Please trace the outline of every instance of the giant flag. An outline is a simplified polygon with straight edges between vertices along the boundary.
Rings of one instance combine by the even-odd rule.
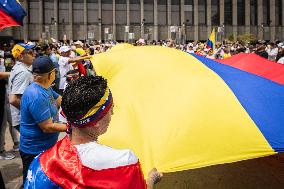
[[[23,20],[26,15],[26,13],[25,11],[17,0],[0,0],[0,30],[6,28],[6,27],[17,26],[23,25]]]
[[[284,87],[271,81],[238,69],[201,57],[187,54],[183,52],[169,48],[145,46],[147,47],[134,47],[123,50],[108,52],[94,56],[93,63],[97,73],[107,78],[114,97],[114,114],[108,132],[102,137],[101,142],[116,148],[131,148],[139,157],[145,175],[153,166],[164,172],[172,172],[219,164],[228,163],[275,154],[284,151],[284,112],[283,106],[284,102]]]
[[[93,65],[98,75],[104,76],[107,80],[113,95],[114,105],[114,113],[108,131],[99,139],[100,143],[120,149],[132,149],[138,157],[143,169],[144,175],[155,166],[160,172],[173,172],[220,164],[228,163],[271,155],[284,151],[284,111],[283,107],[284,101],[284,86],[247,72],[195,55],[191,55],[174,49],[154,46],[130,47],[113,50],[93,56]],[[67,149],[65,144],[62,149],[55,149],[59,144],[69,142],[64,139],[50,150],[43,154],[33,162],[39,167],[28,174],[28,179],[33,183],[37,183],[33,179],[34,172],[39,171],[38,183],[41,184],[41,179],[46,180],[50,179],[50,184],[57,183],[53,188],[65,186],[57,184],[73,183],[68,188],[82,182],[99,184],[94,181],[101,175],[88,174],[90,170],[81,171],[81,164],[74,152],[63,157],[53,158]],[[71,169],[68,174],[62,174],[59,170]],[[65,165],[60,163],[59,159],[69,159]],[[50,169],[53,165],[54,169]]]
[[[238,54],[226,59],[219,59],[215,61],[217,61],[230,66],[249,72],[268,79],[281,84],[284,85],[284,66],[278,63],[269,60],[252,53],[246,54],[248,53],[240,53]]]

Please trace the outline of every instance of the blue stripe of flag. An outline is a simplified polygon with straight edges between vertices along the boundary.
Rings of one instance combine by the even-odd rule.
[[[213,50],[213,45],[214,45],[212,41],[208,39],[207,44],[207,48],[212,48]]]
[[[24,188],[27,189],[34,189],[43,188],[58,189],[62,189],[62,188],[49,179],[43,171],[40,164],[39,160],[40,156],[37,156],[32,162],[29,168],[27,178],[26,177]]]
[[[197,55],[193,55],[200,61],[220,76],[226,83],[234,93],[237,98],[241,104],[250,116],[270,145],[276,152],[284,152],[284,86],[256,75],[225,65],[219,63],[214,61]]]

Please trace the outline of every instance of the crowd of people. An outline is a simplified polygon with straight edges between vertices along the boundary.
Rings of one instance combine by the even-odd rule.
[[[74,146],[69,152],[72,155],[76,147],[82,164],[94,170],[98,170],[135,164],[133,176],[138,178],[140,184],[152,188],[162,175],[155,169],[149,172],[149,177],[145,182],[139,177],[141,169],[138,159],[132,151],[112,149],[97,143],[98,137],[105,133],[110,122],[112,113],[112,99],[111,92],[107,85],[107,81],[103,78],[95,75],[95,71],[92,67],[91,60],[92,55],[106,52],[118,43],[113,41],[104,43],[95,41],[90,44],[78,41],[69,43],[59,42],[49,44],[28,42],[29,43],[5,44],[0,47],[0,159],[7,160],[15,158],[14,152],[19,151],[23,165],[23,185],[26,181],[26,188],[33,188],[37,179],[37,175],[28,175],[40,165],[33,163],[35,157],[47,150],[63,145]],[[284,44],[280,42],[275,42],[258,41],[254,43],[243,43],[239,42],[216,44],[214,49],[207,47],[206,43],[196,42],[190,42],[186,44],[175,44],[174,40],[162,41],[147,41],[140,39],[133,45],[137,46],[154,45],[177,49],[189,53],[194,53],[212,59],[225,59],[239,53],[253,53],[272,61],[284,64]],[[5,152],[5,131],[8,127],[14,143],[13,152]],[[67,132],[69,137],[64,139],[65,143],[57,143],[59,132]],[[88,153],[100,153],[101,159],[90,159]],[[43,158],[49,155],[44,153],[39,156]],[[88,95],[91,91],[93,96]],[[130,187],[132,183],[127,183]]]

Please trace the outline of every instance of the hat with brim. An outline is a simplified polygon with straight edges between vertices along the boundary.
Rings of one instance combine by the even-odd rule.
[[[61,53],[65,53],[71,50],[72,49],[68,46],[62,46],[61,48],[60,46],[59,52]]]
[[[36,46],[31,44],[29,44],[19,43],[15,45],[12,50],[12,54],[14,58],[18,58],[19,56],[20,55],[21,55],[24,50],[32,49]]]
[[[33,61],[32,66],[32,72],[38,74],[43,74],[48,73],[55,69],[54,65],[52,61],[49,57],[45,56],[41,56],[37,58]]]
[[[84,45],[81,41],[77,40],[79,41],[74,42],[74,45],[80,45],[82,47]]]

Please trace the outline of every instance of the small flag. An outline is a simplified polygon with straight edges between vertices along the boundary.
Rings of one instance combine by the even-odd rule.
[[[214,27],[210,35],[208,40],[207,41],[206,47],[209,48],[213,49],[214,52],[215,44],[215,31]]]
[[[25,11],[21,5],[17,0],[0,0],[0,30],[1,30],[7,27],[15,26],[19,26],[23,25],[23,20],[26,15],[27,15]]]

